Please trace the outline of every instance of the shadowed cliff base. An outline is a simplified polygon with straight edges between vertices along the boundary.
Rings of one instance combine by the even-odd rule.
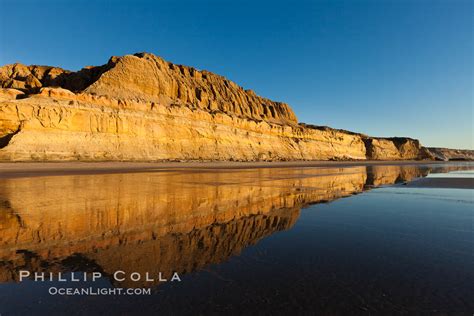
[[[257,96],[254,91],[245,89],[219,75],[168,62],[152,54],[140,53],[121,57],[112,57],[107,64],[95,67],[87,67],[77,72],[71,72],[55,67],[43,66],[7,65],[0,68],[0,137],[8,137],[22,125],[21,131],[11,137],[0,151],[0,160],[8,161],[261,161],[338,160],[450,160],[450,155],[434,154],[417,140],[406,137],[378,138],[348,131],[299,123],[289,105]],[[457,155],[455,159],[473,159],[472,150]]]

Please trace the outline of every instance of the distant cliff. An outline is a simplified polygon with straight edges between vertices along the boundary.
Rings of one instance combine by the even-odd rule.
[[[435,159],[444,161],[455,160],[474,160],[474,150],[451,149],[445,148],[437,148],[431,147],[427,149],[434,155]]]
[[[251,90],[246,90],[223,77],[209,72],[170,63],[152,54],[141,53],[119,57],[112,57],[106,65],[85,68],[77,72],[71,72],[55,67],[41,66],[7,65],[0,68],[0,160],[25,161],[85,160],[92,161],[118,160],[139,161],[184,160],[234,160],[238,161],[317,160],[366,160],[435,159],[434,155],[416,140],[408,138],[378,138],[331,128],[299,124],[291,108],[286,104],[259,97]]]

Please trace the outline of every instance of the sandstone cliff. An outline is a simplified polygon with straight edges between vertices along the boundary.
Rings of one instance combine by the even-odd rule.
[[[444,161],[455,160],[474,160],[474,150],[461,150],[457,149],[439,148],[429,147],[431,148],[428,148],[430,152],[434,155],[435,159]]]
[[[146,161],[175,160],[233,160],[244,161],[267,160],[332,160],[365,159],[388,160],[411,159],[434,159],[433,155],[416,140],[408,138],[375,138],[360,134],[323,127],[300,124],[288,104],[265,99],[216,74],[170,63],[152,54],[141,53],[112,58],[103,66],[85,68],[77,72],[71,72],[55,67],[40,66],[8,65],[0,68],[0,160],[37,160],[41,161],[62,160],[90,160],[94,161],[113,160]]]

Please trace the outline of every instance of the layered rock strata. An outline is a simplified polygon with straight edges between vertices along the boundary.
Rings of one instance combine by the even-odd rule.
[[[366,160],[433,159],[433,155],[416,140],[408,138],[375,138],[360,134],[323,127],[300,124],[290,107],[284,103],[272,101],[258,96],[251,90],[246,90],[223,77],[209,72],[170,63],[154,55],[143,53],[118,57],[112,57],[106,65],[85,68],[77,72],[70,72],[56,67],[9,65],[0,68],[0,160],[17,161],[47,161],[80,160],[98,161],[113,160],[143,161],[180,160],[234,160],[238,161],[315,160]]]

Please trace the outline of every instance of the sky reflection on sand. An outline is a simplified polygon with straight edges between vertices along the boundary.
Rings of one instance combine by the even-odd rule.
[[[329,168],[293,168],[220,171],[92,175],[6,179],[0,180],[0,278],[0,304],[5,312],[39,312],[52,311],[89,313],[119,311],[165,312],[182,314],[233,311],[242,312],[257,309],[268,312],[313,311],[338,314],[363,312],[383,313],[464,312],[472,310],[474,271],[472,214],[473,194],[471,189],[411,188],[402,184],[433,172],[443,172],[471,168],[463,164],[434,168],[423,166],[392,166]],[[117,282],[107,277],[93,286],[152,287],[155,294],[149,297],[59,297],[46,294],[50,283],[17,282],[19,269],[53,272],[84,271],[89,272],[99,270],[108,276],[117,270],[157,273],[177,271],[184,277],[179,284],[148,282]]]

